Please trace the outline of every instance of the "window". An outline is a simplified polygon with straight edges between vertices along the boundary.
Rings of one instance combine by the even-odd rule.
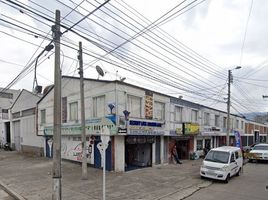
[[[231,162],[235,160],[235,157],[233,152],[231,155]]]
[[[69,105],[70,115],[69,118],[70,116],[70,121],[77,121],[78,119],[78,103],[76,102],[71,103]]]
[[[223,120],[223,128],[227,128],[227,117],[224,117]]]
[[[94,97],[93,100],[93,117],[104,117],[105,115],[105,97],[104,95],[102,96]]]
[[[23,110],[21,114],[22,114],[22,117],[33,115],[35,114],[35,108],[30,109],[24,110]]]
[[[41,124],[45,124],[46,122],[46,110],[44,109],[45,110],[41,110]]]
[[[191,122],[197,122],[198,116],[198,111],[196,110],[191,110]]]
[[[197,140],[197,150],[203,150],[203,140]]]
[[[1,92],[0,97],[0,98],[4,98],[13,99],[13,94],[11,93]]]
[[[8,109],[2,109],[2,113],[8,113]]]
[[[239,120],[236,120],[236,125],[235,126],[237,130],[239,127]]]
[[[215,115],[215,126],[217,127],[221,126],[220,125],[219,121],[220,117],[219,115]]]
[[[239,152],[236,151],[235,154],[235,158],[238,159],[239,157]]]
[[[244,129],[244,121],[241,121],[241,129]]]
[[[234,129],[234,119],[230,119],[230,125],[231,129]]]
[[[210,125],[210,114],[208,113],[204,113],[204,125]]]
[[[165,104],[160,102],[155,102],[154,105],[154,118],[160,120],[164,120],[165,118]]]
[[[175,121],[178,122],[182,122],[182,112],[183,108],[181,107],[175,106]]]
[[[14,119],[17,118],[18,118],[22,115],[21,114],[20,112],[15,112],[17,113],[13,113],[12,116]]]
[[[128,95],[128,111],[130,112],[130,116],[133,117],[141,118],[141,98],[136,96]]]

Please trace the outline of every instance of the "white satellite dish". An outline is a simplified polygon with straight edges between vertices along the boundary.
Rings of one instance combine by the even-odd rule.
[[[96,67],[96,71],[97,71],[99,75],[103,77],[104,76],[104,72],[101,67],[97,65]]]

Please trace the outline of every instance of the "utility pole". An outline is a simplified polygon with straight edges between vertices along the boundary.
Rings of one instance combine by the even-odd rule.
[[[227,108],[227,128],[226,141],[226,145],[229,146],[229,142],[230,128],[230,97],[231,93],[230,88],[232,77],[231,79],[232,74],[231,70],[228,70],[228,93]]]
[[[56,14],[55,25],[52,26],[54,44],[55,46],[55,60],[54,83],[54,97],[53,130],[53,170],[52,168],[53,176],[53,183],[52,200],[61,200],[62,195],[61,186],[61,80],[60,57],[60,39],[61,35],[60,30],[60,11],[56,9]]]
[[[83,66],[82,47],[82,42],[79,42],[79,53],[78,57],[79,63],[80,84],[80,89],[81,107],[81,131],[82,149],[82,179],[85,180],[88,178],[87,175],[87,166],[86,147],[86,143],[85,124],[85,112],[84,93],[84,87],[83,70]]]
[[[231,70],[228,70],[228,92],[227,109],[227,126],[226,141],[226,145],[229,146],[230,144],[230,136],[229,138],[230,134],[230,114],[231,98],[231,84],[233,81],[232,70],[239,69],[243,68],[240,66],[238,66]]]

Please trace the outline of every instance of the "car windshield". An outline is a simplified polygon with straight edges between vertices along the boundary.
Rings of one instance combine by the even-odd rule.
[[[205,159],[206,161],[217,162],[224,163],[228,163],[229,158],[229,154],[228,152],[218,151],[211,150],[206,156]]]
[[[268,150],[268,146],[260,145],[258,145],[254,147],[253,150]]]

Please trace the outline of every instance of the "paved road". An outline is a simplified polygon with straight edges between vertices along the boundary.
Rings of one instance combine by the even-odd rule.
[[[125,173],[107,172],[106,177],[106,200],[176,200],[185,198],[201,188],[206,187],[211,184],[211,181],[201,180],[198,174],[200,165],[203,160],[185,160],[182,165],[166,165],[146,168],[130,171]],[[28,156],[14,152],[0,152],[0,181],[7,186],[14,192],[29,200],[44,200],[51,199],[52,185],[52,178],[51,174],[52,164],[52,160],[45,158],[41,158]],[[62,191],[64,200],[86,200],[90,199],[95,200],[100,200],[102,196],[102,170],[88,167],[88,180],[81,180],[81,165],[63,161],[62,164]]]
[[[268,189],[264,189],[268,183],[268,163],[249,163],[245,165],[243,174],[239,177],[235,177],[227,184],[200,179],[199,170],[202,160],[189,161],[184,161],[182,165],[167,165],[131,171],[124,173],[107,172],[106,177],[106,184],[107,199],[112,200],[179,200],[183,199],[190,200],[215,200],[268,200]],[[17,194],[29,200],[44,200],[51,199],[52,185],[51,168],[52,170],[52,161],[45,158],[31,157],[13,152],[1,152],[0,157],[0,182],[8,187]],[[89,167],[88,169],[89,179],[81,181],[81,165],[69,162],[62,162],[62,178],[63,200],[70,200],[76,199],[83,200],[100,200],[102,195],[102,170]]]
[[[188,200],[216,200],[214,199],[221,200],[268,200],[268,162],[264,162],[260,163],[249,163],[244,166],[244,170],[243,174],[239,177],[233,177],[227,185],[221,182],[214,181],[212,185],[196,192],[191,196],[185,199]]]
[[[10,195],[0,188],[0,200],[16,200],[10,196]]]

